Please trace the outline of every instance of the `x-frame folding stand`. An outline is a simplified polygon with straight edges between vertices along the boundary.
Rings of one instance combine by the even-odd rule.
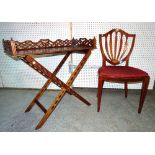
[[[31,102],[25,111],[26,112],[30,111],[36,103],[45,114],[44,115],[36,127],[36,129],[38,129],[42,127],[48,118],[57,106],[65,94],[66,92],[76,97],[88,106],[91,105],[90,103],[75,91],[71,88],[71,86],[77,76],[87,61],[90,55],[91,55],[91,51],[94,47],[95,49],[96,43],[95,38],[91,40],[88,40],[84,38],[79,40],[74,40],[74,39],[70,41],[69,40],[65,41],[57,40],[56,42],[52,42],[52,46],[56,47],[55,46],[55,45],[60,46],[69,46],[74,47],[64,53],[65,55],[54,71],[53,73],[48,70],[33,58],[33,54],[27,54],[29,53],[23,54],[22,52],[22,56],[16,51],[23,51],[23,44],[25,47],[25,41],[24,43],[20,43],[19,47],[19,42],[15,42],[11,41],[11,42],[7,41],[3,41],[5,51],[7,54],[11,52],[17,57],[18,57],[32,68],[42,75],[46,78],[48,79],[44,85],[37,94]],[[70,76],[67,82],[65,83],[56,76],[56,75],[59,71],[70,55],[72,53],[80,53],[84,54],[84,56]],[[47,110],[40,102],[39,99],[44,93],[48,87],[52,82],[56,85],[62,89],[60,91],[51,104]],[[40,41],[32,44],[31,47],[26,48],[26,50],[32,49],[36,49],[32,46],[38,47],[43,42],[42,46],[44,46],[46,41],[49,45],[50,41],[48,40],[42,40]],[[52,52],[56,55],[58,53]],[[65,50],[67,49],[63,49],[63,53]],[[76,52],[79,50],[81,52]],[[80,49],[79,47],[80,44]],[[11,50],[10,48],[11,45]]]
[[[66,84],[56,77],[56,75],[69,56],[70,54],[71,53],[67,53],[58,66],[52,74],[50,71],[49,71],[39,63],[30,56],[25,56],[27,57],[22,58],[22,60],[38,72],[48,79],[47,81],[35,97],[27,108],[25,112],[27,112],[31,110],[35,103],[38,105],[45,114],[39,123],[36,128],[37,129],[41,128],[42,126],[46,121],[50,115],[54,110],[66,92],[70,94],[71,95],[73,95],[79,99],[84,103],[88,105],[90,105],[90,103],[71,88],[70,87],[80,71],[86,62],[89,57],[91,53],[91,50],[88,50],[83,58],[79,64],[71,75]],[[51,82],[52,82],[62,89],[61,90],[52,103],[50,107],[46,110],[44,107],[38,100],[43,94]]]

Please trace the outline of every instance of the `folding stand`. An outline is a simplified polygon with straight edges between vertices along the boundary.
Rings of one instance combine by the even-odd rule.
[[[44,115],[36,127],[36,129],[37,129],[41,128],[51,114],[59,103],[61,99],[62,99],[66,92],[76,97],[80,100],[87,105],[90,105],[90,103],[75,91],[71,88],[71,86],[78,74],[85,64],[91,54],[91,52],[96,46],[96,42],[95,38],[87,40],[86,38],[80,38],[79,40],[75,39],[69,40],[64,40],[64,41],[59,39],[54,42],[53,42],[48,39],[41,39],[40,41],[36,42],[28,41],[20,42],[12,40],[11,41],[7,40],[3,40],[4,49],[5,53],[6,53],[14,57],[17,57],[23,61],[46,78],[48,79],[44,85],[37,94],[31,102],[25,111],[26,112],[30,111],[35,104],[45,113]],[[75,53],[84,54],[84,56],[78,65],[72,73],[66,84],[55,75],[59,72],[59,71],[67,59],[72,53]],[[52,55],[56,55],[65,54],[64,58],[61,61],[56,68],[53,73],[52,73],[43,66],[32,57],[35,55],[41,55],[45,56],[50,54],[52,57]],[[48,109],[47,109],[40,103],[39,99],[44,93],[48,87],[51,82],[52,84],[52,82],[62,89],[60,91],[53,101]]]

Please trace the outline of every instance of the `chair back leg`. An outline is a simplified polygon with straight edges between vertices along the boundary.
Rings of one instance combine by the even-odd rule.
[[[127,98],[128,92],[128,83],[126,81],[124,84],[125,96],[125,98]]]
[[[138,113],[141,113],[143,106],[144,102],[147,92],[150,79],[149,75],[147,78],[146,76],[142,82],[142,86],[141,93],[139,106],[138,111]]]

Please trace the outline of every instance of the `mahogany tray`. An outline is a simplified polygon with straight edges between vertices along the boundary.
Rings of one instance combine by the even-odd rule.
[[[81,53],[85,52],[88,49],[92,49],[96,48],[96,41],[95,37],[92,39],[88,39],[84,38],[68,40],[69,39],[64,40],[58,39],[56,41],[52,41],[48,39],[41,39],[37,42],[34,42],[30,40],[27,40],[23,42],[16,41],[12,39],[10,40],[4,40],[3,38],[3,42],[4,52],[9,55],[13,57],[23,57],[26,55],[44,55],[53,54],[51,55],[65,54],[68,52],[72,52]]]

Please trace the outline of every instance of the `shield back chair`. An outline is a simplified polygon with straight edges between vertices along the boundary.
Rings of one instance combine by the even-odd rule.
[[[138,113],[141,113],[148,87],[150,78],[148,74],[144,71],[134,67],[130,67],[129,64],[129,59],[134,47],[136,34],[130,34],[120,29],[112,29],[112,30],[104,34],[99,34],[99,41],[100,49],[102,56],[102,67],[99,68],[98,73],[98,91],[97,95],[98,101],[97,110],[99,113],[100,109],[102,92],[104,81],[110,82],[123,83],[124,83],[125,97],[127,97],[128,91],[128,83],[135,82],[142,82],[142,86],[141,91]]]

